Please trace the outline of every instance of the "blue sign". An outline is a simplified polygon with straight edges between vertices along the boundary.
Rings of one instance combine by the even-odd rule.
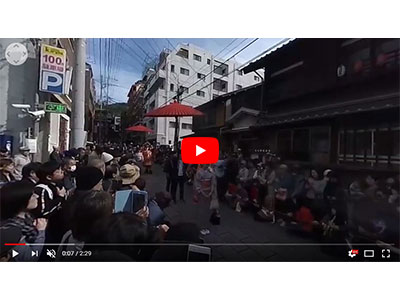
[[[64,75],[62,74],[56,73],[49,71],[42,71],[41,78],[41,85],[40,90],[46,92],[58,94],[63,94],[64,79]]]

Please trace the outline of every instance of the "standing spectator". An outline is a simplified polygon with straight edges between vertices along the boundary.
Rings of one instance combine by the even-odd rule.
[[[88,165],[91,165],[92,160],[96,159],[103,160],[102,157],[103,151],[104,153],[103,147],[97,145],[94,151],[90,151],[92,152],[88,155]]]
[[[153,159],[152,152],[149,147],[146,147],[143,152],[143,165],[145,168],[145,173],[152,174],[152,169]]]
[[[32,213],[38,218],[47,218],[49,221],[48,228],[46,234],[46,241],[55,243],[60,242],[62,236],[65,232],[64,231],[65,227],[60,216],[60,209],[66,198],[66,191],[63,184],[64,173],[60,164],[55,161],[50,161],[41,165],[38,171],[39,182],[35,189],[35,193],[39,195],[38,206]]]
[[[22,181],[26,181],[34,183],[35,185],[38,183],[39,179],[37,173],[38,175],[38,171],[42,163],[32,162],[23,167],[22,172]]]
[[[135,185],[136,180],[140,177],[140,170],[136,165],[128,164],[124,164],[120,169],[119,177],[120,175],[122,182],[122,187],[118,189],[120,190],[124,190],[131,189],[139,190]]]
[[[77,149],[79,150],[78,151],[77,162],[78,166],[86,166],[88,162],[88,154],[86,152],[85,148],[81,147]]]
[[[104,175],[103,186],[103,190],[111,193],[116,192],[112,190],[113,186],[113,183],[115,183],[117,179],[116,178],[118,174],[118,167],[115,165],[110,165],[106,167],[106,170]]]
[[[95,159],[90,160],[90,162],[88,164],[89,167],[93,167],[97,168],[102,171],[103,175],[105,174],[106,168],[105,164],[103,160],[94,158]]]
[[[172,158],[171,163],[170,175],[171,181],[171,192],[173,201],[176,203],[176,198],[177,188],[179,184],[179,193],[180,201],[185,202],[184,197],[184,184],[186,176],[186,166],[175,154]]]
[[[14,249],[21,255],[15,257],[15,261],[34,261],[38,259],[38,256],[32,256],[30,252],[35,251],[42,252],[42,246],[33,244],[42,244],[45,240],[45,231],[47,224],[47,220],[41,218],[34,220],[30,212],[38,207],[38,195],[34,191],[34,184],[26,181],[7,183],[0,191],[1,223],[1,228],[13,227],[17,228],[21,231],[22,237],[21,243],[28,243],[33,245],[18,246]]]
[[[62,163],[62,159],[59,148],[58,146],[53,146],[53,150],[50,155],[50,161],[54,161],[60,164]]]
[[[0,159],[7,158],[9,158],[9,154],[7,149],[5,148],[0,148]]]
[[[321,179],[319,174],[314,168],[311,172],[310,176],[307,181],[305,186],[306,190],[306,197],[310,204],[311,209],[313,214],[318,222],[323,217],[324,207],[325,207],[324,200],[324,195],[323,195],[327,182],[326,178]]]
[[[171,177],[172,161],[172,157],[177,153],[175,152],[171,152],[170,155],[167,155],[165,160],[164,163],[163,170],[166,175],[166,191],[169,193],[171,190]]]
[[[76,188],[75,174],[76,168],[76,161],[74,158],[70,157],[66,157],[64,160],[63,167],[64,174],[63,185],[65,188],[68,194],[74,189]]]
[[[22,168],[26,165],[31,162],[31,160],[29,156],[29,148],[25,146],[23,146],[19,148],[20,153],[15,155],[14,159],[15,169],[15,177],[17,180],[21,180],[22,178]]]
[[[0,159],[0,186],[3,184],[14,181],[15,179],[15,168],[13,160],[9,158],[2,158],[4,159]]]

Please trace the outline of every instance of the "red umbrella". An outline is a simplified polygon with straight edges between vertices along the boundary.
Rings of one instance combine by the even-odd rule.
[[[164,106],[162,106],[152,111],[148,112],[145,116],[148,117],[175,117],[175,133],[174,144],[176,151],[178,148],[179,126],[179,122],[178,117],[189,116],[200,116],[205,115],[201,111],[197,110],[190,106],[182,104],[176,101]]]
[[[149,133],[153,132],[153,130],[145,126],[141,125],[135,125],[137,126],[132,126],[125,129],[126,131],[141,132],[149,132]]]
[[[149,112],[144,116],[149,117],[172,117],[191,116],[200,116],[204,114],[200,111],[195,109],[190,106],[181,104],[177,102],[173,102],[173,103],[163,106],[160,107],[152,111]]]

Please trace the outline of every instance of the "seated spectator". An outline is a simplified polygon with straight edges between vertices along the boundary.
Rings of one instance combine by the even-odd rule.
[[[22,172],[22,181],[26,181],[34,183],[35,185],[39,182],[39,178],[37,174],[39,169],[42,163],[32,162],[23,167]]]
[[[15,181],[15,166],[13,160],[9,158],[3,158],[1,159],[0,160],[0,186],[6,183],[10,182]]]
[[[22,237],[20,243],[41,244],[45,242],[45,231],[47,224],[47,220],[40,218],[35,220],[31,214],[32,210],[36,209],[38,205],[38,196],[34,191],[34,184],[29,182],[21,181],[7,184],[0,189],[0,199],[1,227],[3,228],[14,227],[20,229]],[[34,261],[38,260],[38,256],[32,256],[30,252],[34,251],[40,253],[42,250],[42,245],[26,245],[24,246],[16,246],[15,250],[21,254],[15,257],[15,261]]]
[[[240,163],[240,167],[238,173],[238,181],[244,184],[246,183],[249,177],[249,171],[247,167],[246,168],[246,163],[247,162],[243,161]]]

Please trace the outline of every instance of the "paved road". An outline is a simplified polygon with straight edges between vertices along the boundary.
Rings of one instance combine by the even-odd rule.
[[[186,222],[195,222],[202,228],[209,228],[210,234],[204,237],[205,243],[210,245],[212,249],[212,261],[317,261],[346,260],[347,248],[343,246],[335,250],[339,252],[339,256],[332,254],[332,246],[326,246],[316,245],[317,241],[305,236],[289,231],[286,227],[281,227],[277,224],[263,223],[255,221],[251,213],[238,213],[226,205],[221,204],[221,225],[216,226],[211,224],[209,221],[210,212],[206,206],[199,205],[192,202],[192,187],[185,184],[185,202],[172,203],[165,211],[168,219],[171,223]],[[143,175],[147,184],[146,188],[151,197],[157,192],[165,189],[166,178],[160,165],[154,165],[152,175]]]

